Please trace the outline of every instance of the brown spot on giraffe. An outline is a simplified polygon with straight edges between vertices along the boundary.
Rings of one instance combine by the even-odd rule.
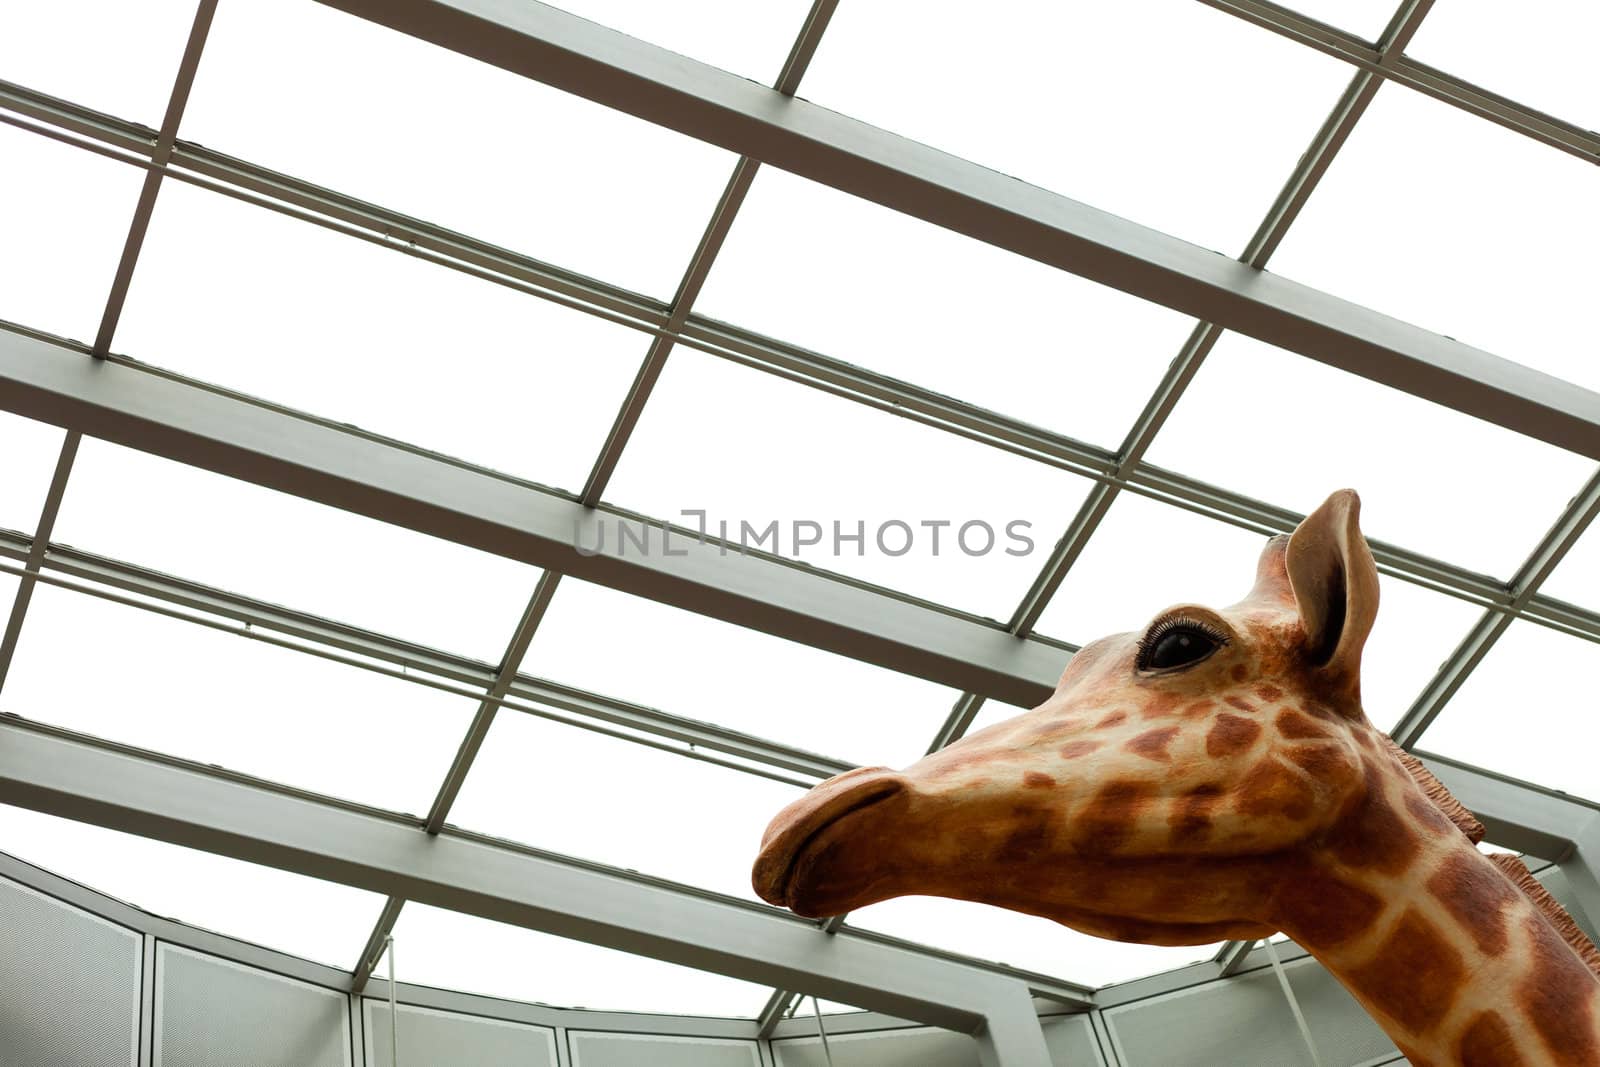
[[[1088,810],[1074,821],[1072,830],[1074,843],[1082,853],[1102,854],[1116,851],[1132,834],[1136,816],[1154,800],[1154,793],[1146,784],[1135,781],[1113,781],[1104,786],[1096,795]]]
[[[1213,758],[1221,758],[1239,754],[1253,746],[1261,733],[1261,726],[1255,721],[1225,712],[1217,716],[1206,736],[1206,753]]]
[[[1235,695],[1229,695],[1224,697],[1224,701],[1231,706],[1241,711],[1248,713],[1254,713],[1258,710],[1256,706],[1242,697]]]
[[[1290,740],[1317,739],[1325,739],[1335,736],[1331,731],[1307,716],[1292,709],[1285,709],[1274,719],[1274,726],[1280,735]]]
[[[1447,858],[1427,882],[1427,889],[1473,938],[1481,952],[1491,956],[1500,956],[1509,946],[1508,912],[1521,898],[1516,888],[1493,867],[1474,862],[1465,854],[1453,854]]]
[[[1126,743],[1126,749],[1148,759],[1166,763],[1171,757],[1167,750],[1172,740],[1179,732],[1179,726],[1171,726],[1149,730],[1140,734]]]
[[[1352,980],[1378,1002],[1382,1010],[1414,1035],[1425,1035],[1440,1022],[1459,994],[1468,972],[1462,956],[1431,920],[1414,908],[1408,908],[1375,953],[1374,961],[1351,970]]]
[[[1597,1017],[1597,999],[1592,992],[1596,977],[1579,960],[1552,926],[1538,914],[1528,914],[1522,923],[1530,941],[1531,966],[1524,980],[1515,989],[1515,1001],[1531,1028],[1558,1064],[1600,1064],[1600,1021]]]
[[[1265,702],[1274,703],[1283,698],[1284,693],[1278,686],[1265,682],[1255,686],[1254,691],[1255,695]]]
[[[1053,789],[1057,784],[1055,778],[1042,772],[1029,770],[1023,774],[1023,783],[1026,788],[1033,789]]]
[[[1393,873],[1403,870],[1416,861],[1421,849],[1421,840],[1389,800],[1384,778],[1377,765],[1366,759],[1362,764],[1367,784],[1367,797],[1351,825],[1339,838],[1332,848],[1334,856],[1350,867],[1385,873]]]
[[[1409,793],[1405,798],[1405,806],[1416,826],[1432,836],[1443,837],[1459,832],[1455,826],[1443,812],[1425,796]]]
[[[1127,712],[1119,710],[1111,713],[1103,717],[1096,725],[1096,729],[1104,729],[1113,728],[1120,725],[1127,720]]]
[[[1499,1014],[1486,1010],[1474,1016],[1464,1032],[1458,1047],[1458,1058],[1462,1067],[1525,1067],[1526,1062],[1516,1047],[1510,1030]]]
[[[1073,759],[1094,752],[1102,747],[1102,742],[1084,739],[1079,739],[1070,742],[1059,749],[1058,754],[1063,759]]]
[[[1241,663],[1235,665],[1231,671],[1231,677],[1234,682],[1243,682],[1248,678],[1249,674],[1248,668],[1245,664]]]
[[[1280,815],[1292,820],[1303,820],[1309,816],[1316,798],[1310,786],[1303,776],[1292,771],[1270,758],[1263,758],[1240,782],[1236,791],[1238,809],[1245,814],[1252,816]]]
[[[1292,926],[1296,937],[1324,948],[1337,947],[1357,937],[1370,927],[1383,910],[1383,902],[1378,896],[1351,882],[1325,874],[1315,877],[1308,876],[1286,881],[1277,900],[1285,926]]]

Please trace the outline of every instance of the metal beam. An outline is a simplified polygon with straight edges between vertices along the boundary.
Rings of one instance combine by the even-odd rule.
[[[54,544],[44,554],[39,581],[64,585],[56,573],[83,580],[69,587],[86,594],[105,596],[139,610],[155,611],[157,602],[174,610],[161,612],[199,624],[214,626],[241,638],[267,641],[272,634],[286,635],[282,646],[415,684],[472,698],[493,686],[495,670],[476,661],[168,576],[141,567]],[[680,743],[688,748],[662,747],[685,757],[703,759],[707,752],[724,753],[738,761],[717,761],[720,765],[759,774],[763,767],[821,781],[854,765],[719,726],[519,673],[499,704],[515,710],[642,744],[652,737]],[[0,531],[0,556],[26,561],[31,551],[28,539]],[[189,613],[197,611],[246,624],[238,630]],[[136,594],[127,598],[117,596],[114,589]]]
[[[10,723],[0,726],[0,796],[5,802],[318,878],[752,981],[789,986],[916,1021],[971,1033],[991,1023],[992,1040],[1007,1041],[1018,1001],[1028,1002],[1028,984],[997,971],[932,957],[846,931],[825,936],[814,924],[783,912],[452,831],[430,835],[412,822],[294,792],[222,777],[199,766],[151,758]]]
[[[1489,842],[1558,863],[1565,861],[1585,835],[1600,828],[1600,805],[1423,751],[1415,753],[1456,798],[1483,821]]]
[[[1600,459],[1600,395],[1287,279],[1266,273],[1164,234],[581,19],[530,0],[514,7],[490,0],[323,0],[343,10],[978,239],[1584,455]]]
[[[675,293],[663,333],[652,342],[581,493],[580,500],[591,505],[599,502],[675,343],[672,335],[683,328],[761,165],[747,156],[740,157]],[[793,97],[836,8],[839,0],[814,0],[773,88],[780,94]]]
[[[153,212],[167,164],[175,147],[177,131],[189,97],[217,6],[217,0],[200,0],[159,131],[151,153],[154,168],[147,171],[93,346],[96,355],[105,356],[109,351]]]
[[[1049,694],[1067,658],[1066,651],[1036,638],[1021,639],[988,622],[834,576],[776,557],[748,554],[623,513],[587,507],[568,497],[366,435],[210,390],[135,366],[91,358],[21,334],[0,331],[0,404],[8,410],[343,509],[924,678],[1020,704],[1035,704]]]
[[[54,526],[81,439],[79,431],[69,429],[64,438],[41,511],[34,538],[23,555],[25,573],[20,577],[3,637],[0,641],[0,690],[4,685],[20,638],[20,634],[37,580],[36,576],[43,563],[46,547]]]

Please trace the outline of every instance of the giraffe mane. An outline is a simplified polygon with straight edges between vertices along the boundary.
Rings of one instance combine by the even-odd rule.
[[[1481,842],[1485,834],[1485,828],[1475,815],[1450,793],[1446,787],[1413,755],[1403,749],[1386,735],[1380,735],[1381,740],[1391,755],[1398,760],[1428,797],[1457,827],[1474,844]]]
[[[1571,916],[1532,874],[1524,862],[1517,856],[1507,853],[1488,856],[1489,860],[1530,899],[1561,936],[1596,976],[1600,979],[1600,952]]]
[[[1519,857],[1508,853],[1489,855],[1488,860],[1529,899],[1596,977],[1600,977],[1600,951],[1571,916],[1534,876]],[[1485,827],[1415,756],[1403,749],[1390,738],[1383,735],[1383,744],[1408,772],[1433,803],[1476,845],[1484,838]]]

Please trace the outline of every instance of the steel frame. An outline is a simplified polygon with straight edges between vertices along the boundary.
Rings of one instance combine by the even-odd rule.
[[[1026,704],[1042,693],[1071,648],[1029,638],[1044,607],[1116,496],[1124,488],[1260,532],[1288,530],[1299,516],[1145,465],[1141,456],[1223,328],[1232,328],[1600,459],[1600,397],[1259,272],[1384,79],[1397,81],[1580,157],[1600,162],[1600,137],[1417,63],[1402,53],[1432,0],[1408,0],[1376,44],[1256,0],[1201,0],[1361,68],[1237,263],[1247,274],[1199,261],[1183,243],[1049,194],[1017,198],[974,166],[788,98],[792,96],[837,0],[817,0],[774,89],[765,96],[719,72],[663,52],[534,3],[503,22],[488,0],[323,1],[744,153],[672,304],[666,305],[177,140],[176,133],[216,0],[201,0],[162,128],[152,131],[0,82],[0,106],[26,118],[2,119],[145,168],[146,180],[92,353],[106,358],[162,178],[189,181],[634,326],[655,338],[577,504],[595,506],[673,344],[684,344],[1089,476],[1098,483],[1023,602],[1003,629],[853,581],[825,587],[824,600],[865,594],[841,612],[798,616],[782,596],[757,600],[761,627],[839,651],[855,613],[904,606],[903,623],[872,628],[865,656],[856,644],[845,654],[948,682],[965,672],[986,682],[965,692],[932,747],[958,739],[989,692]],[[1115,454],[692,313],[693,302],[761,159],[1204,318],[1122,446]],[[484,698],[423,830],[437,835],[496,710],[521,699],[563,707],[592,729],[605,722],[725,752],[753,764],[821,777],[843,763],[519,675],[516,670],[562,573],[592,577],[548,529],[490,530],[482,513],[437,514],[440,503],[392,493],[372,506],[409,525],[534,562],[556,552],[496,670],[51,545],[49,536],[82,431],[194,461],[198,449],[241,446],[174,415],[177,399],[238,415],[244,400],[112,359],[109,390],[9,361],[0,377],[26,394],[4,406],[70,428],[35,537],[0,543],[0,553],[23,560],[21,583],[0,651],[0,685],[42,567],[262,624],[294,637],[401,664],[429,660]],[[1485,614],[1397,727],[1396,738],[1410,748],[1500,634],[1518,617],[1600,641],[1600,615],[1538,594],[1538,587],[1600,510],[1598,473],[1509,582],[1503,583],[1390,546],[1375,545],[1382,570],[1485,606]],[[692,564],[675,576],[622,567],[607,583],[727,618],[747,608],[754,579],[715,566],[702,576]],[[247,456],[246,449],[211,467],[267,485],[288,477],[301,495],[330,502],[327,476],[296,455]],[[1600,820],[1568,838],[1532,833],[1527,840],[1591,857],[1600,850]],[[77,347],[9,329],[0,339],[6,357]],[[481,472],[351,433],[350,454],[374,445],[475,476]],[[298,421],[307,437],[329,426],[257,403],[256,413]],[[1600,915],[1600,886],[1585,866],[1576,886]],[[380,945],[402,899],[393,897],[372,937]],[[781,987],[760,1020],[767,1033],[783,1012]],[[922,623],[944,635],[920,646],[903,640]],[[1482,792],[1481,773],[1445,763],[1445,770]],[[1347,346],[1334,358],[1306,350],[1332,340]],[[1526,830],[1516,820],[1489,814],[1512,838]],[[1218,961],[1225,972],[1246,954],[1232,945]],[[1524,802],[1535,787],[1500,780]],[[555,512],[567,498],[548,493],[538,504]],[[373,483],[358,472],[347,488],[370,491]],[[488,503],[480,476],[468,496]]]

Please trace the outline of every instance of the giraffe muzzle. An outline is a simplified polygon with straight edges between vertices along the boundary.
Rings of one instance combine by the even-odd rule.
[[[903,776],[887,768],[857,768],[837,776],[819,785],[778,813],[771,822],[763,836],[762,847],[752,870],[752,887],[762,899],[777,906],[794,908],[798,902],[791,899],[796,873],[805,863],[809,849],[829,829],[847,817],[905,791],[908,784]]]

